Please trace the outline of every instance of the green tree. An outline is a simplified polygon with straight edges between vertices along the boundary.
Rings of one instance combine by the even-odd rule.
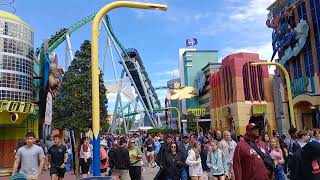
[[[197,132],[197,129],[196,116],[192,114],[188,114],[190,115],[187,115],[187,130],[189,133],[193,132]]]
[[[53,118],[52,125],[54,128],[65,129],[70,129],[74,130],[75,134],[76,144],[76,152],[78,152],[77,148],[79,147],[80,141],[80,133],[88,131],[92,126],[92,111],[91,92],[92,94],[91,85],[91,45],[90,41],[86,40],[81,46],[79,50],[75,54],[75,58],[72,62],[65,74],[63,78],[62,84],[53,102]],[[108,128],[107,117],[107,106],[106,89],[102,78],[104,74],[100,73],[99,83],[100,93],[100,123],[103,131],[105,132],[106,128]],[[76,157],[76,163],[78,166],[79,162]]]

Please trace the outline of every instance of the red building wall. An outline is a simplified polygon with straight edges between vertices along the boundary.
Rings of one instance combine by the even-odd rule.
[[[232,54],[226,57],[222,61],[222,65],[219,70],[219,71],[215,73],[210,75],[210,81],[212,97],[211,100],[211,104],[213,109],[235,102],[243,102],[245,101],[243,77],[243,68],[246,63],[261,61],[263,61],[259,59],[259,54],[251,53],[235,53],[237,54]],[[261,73],[258,72],[258,66],[250,67],[248,64],[249,72],[252,67],[254,73],[255,70],[257,76],[259,73],[262,78],[262,86],[264,90],[261,100],[264,100],[268,102],[272,101],[272,95],[266,90],[270,87],[268,71],[268,66],[261,66]],[[251,83],[249,83],[249,91],[252,91],[253,88],[259,88],[258,83],[253,83],[255,87],[251,87]],[[260,92],[256,91],[258,92],[254,94],[258,94]],[[255,77],[256,79],[259,77]]]

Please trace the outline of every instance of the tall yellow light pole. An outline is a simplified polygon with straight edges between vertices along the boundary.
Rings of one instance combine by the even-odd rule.
[[[167,110],[172,109],[173,109],[177,111],[178,115],[178,124],[179,134],[181,131],[181,114],[178,108],[170,106],[171,107],[167,107],[164,109],[169,109]]]
[[[291,91],[291,84],[289,75],[286,69],[281,64],[274,62],[254,62],[256,63],[251,63],[251,65],[274,65],[278,67],[283,73],[285,78],[287,90],[287,94],[289,107],[290,115],[291,124],[294,128],[296,124],[295,119],[293,108],[292,96]]]
[[[109,4],[100,9],[93,20],[92,26],[91,43],[91,56],[92,86],[92,118],[93,140],[94,151],[93,154],[93,175],[96,176],[100,175],[100,143],[99,132],[100,126],[99,93],[99,78],[98,55],[98,45],[99,27],[103,17],[111,10],[116,8],[123,7],[143,9],[154,9],[167,11],[167,5],[156,4],[125,1],[117,1]]]

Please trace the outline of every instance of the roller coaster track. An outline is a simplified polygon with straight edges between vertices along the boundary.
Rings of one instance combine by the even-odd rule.
[[[76,31],[83,26],[94,19],[95,15],[95,13],[93,14],[88,16],[79,21],[75,24],[69,28],[62,28],[53,35],[51,37],[49,40],[48,45],[48,51],[51,52],[59,46],[65,39],[67,34],[71,35],[72,33]],[[36,53],[35,51],[36,57],[41,52],[43,48],[43,43],[41,47],[36,49]]]
[[[110,18],[107,16],[105,16],[105,20],[108,28],[112,37],[117,45],[121,50],[122,56],[125,60],[125,64],[121,64],[128,67],[130,73],[134,78],[134,82],[136,85],[140,94],[142,95],[143,102],[147,107],[147,109],[155,109],[160,108],[161,105],[157,95],[155,92],[156,89],[154,89],[149,78],[142,61],[136,49],[127,49],[124,47],[116,36],[112,29]],[[47,51],[50,52],[54,51],[59,45],[65,41],[67,34],[70,35],[79,29],[86,24],[92,21],[95,17],[95,13],[82,19],[75,24],[68,28],[62,28],[53,35],[51,37],[48,42],[48,47]],[[42,43],[41,47],[37,48],[35,52],[35,60],[43,49],[44,45]],[[136,61],[135,66],[131,63]]]

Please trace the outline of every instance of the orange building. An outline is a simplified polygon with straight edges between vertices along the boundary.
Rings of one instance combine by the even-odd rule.
[[[261,61],[258,54],[250,53],[239,53],[235,54],[232,54],[226,57],[222,61],[222,65],[218,72],[211,74],[210,78],[211,92],[211,118],[212,122],[211,125],[214,130],[230,130],[236,133],[237,135],[245,133],[245,128],[251,115],[253,115],[261,117],[259,123],[266,128],[266,129],[270,134],[276,127],[273,99],[271,81],[273,77],[269,77],[267,66],[250,66],[251,62]]]

